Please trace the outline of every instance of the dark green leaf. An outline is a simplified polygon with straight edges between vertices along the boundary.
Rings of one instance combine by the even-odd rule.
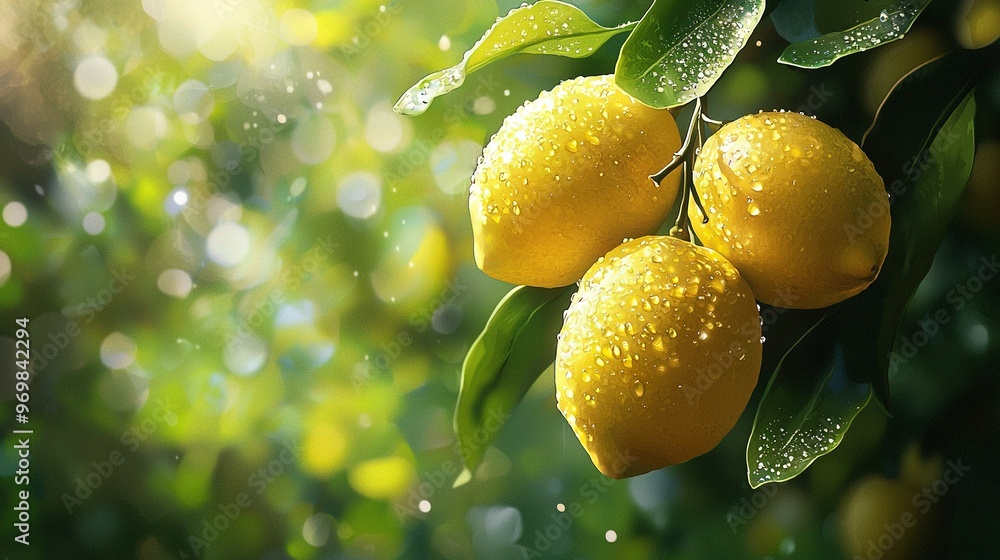
[[[902,38],[926,6],[931,0],[903,0],[892,4],[869,19],[859,22],[849,29],[828,33],[812,39],[791,44],[784,51],[778,60],[783,63],[804,68],[817,68],[827,66],[845,56],[870,49]]]
[[[781,37],[790,42],[795,42],[809,40],[821,35],[816,25],[815,16],[816,0],[784,0],[769,14],[775,29]]]
[[[393,108],[398,112],[409,115],[422,114],[434,99],[461,86],[467,75],[489,64],[516,53],[547,54],[576,58],[588,57],[614,35],[632,29],[636,23],[628,23],[612,28],[606,28],[594,22],[579,8],[556,0],[540,0],[532,5],[513,9],[504,17],[499,19],[470,50],[465,53],[461,62],[454,66],[428,75],[405,92]]]
[[[805,333],[780,362],[769,382],[758,408],[747,449],[748,479],[754,489],[768,482],[787,481],[799,475],[814,461],[837,447],[856,416],[870,400],[872,388],[867,384],[850,381],[845,373],[843,348],[834,336],[835,322],[827,315]]]
[[[654,0],[653,4],[623,45],[616,67],[616,83],[623,89],[647,105],[658,108],[667,108],[681,105],[705,94],[732,62],[737,54],[744,46],[763,14],[765,0],[694,0],[688,1]]]
[[[480,462],[486,449],[512,410],[543,371],[554,361],[558,334],[562,324],[562,316],[569,304],[576,285],[563,288],[549,289],[521,286],[514,288],[497,306],[483,331],[470,349],[463,365],[461,385],[455,416],[455,428],[459,441],[465,470],[455,484],[459,485],[469,480],[472,472]]]
[[[907,304],[928,271],[969,177],[974,153],[973,119],[975,108],[972,90],[987,58],[978,52],[960,51],[924,65],[902,80],[885,101],[864,141],[865,150],[892,194],[891,207],[892,224],[889,251],[878,278],[868,289],[845,303],[843,313],[839,314],[841,339],[848,350],[846,361],[849,374],[854,380],[871,382],[881,402],[889,406],[888,379],[899,322]],[[857,227],[864,226],[864,217],[859,214]]]

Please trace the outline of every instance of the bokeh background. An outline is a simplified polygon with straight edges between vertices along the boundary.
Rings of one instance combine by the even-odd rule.
[[[479,72],[417,119],[400,117],[390,109],[401,92],[426,73],[456,63],[496,17],[518,4],[483,0],[27,0],[0,3],[0,372],[2,552],[14,558],[264,559],[445,558],[850,558],[852,554],[863,525],[875,541],[911,509],[920,523],[879,551],[879,557],[991,558],[1000,553],[997,458],[1000,454],[1000,280],[978,274],[1000,251],[1000,82],[995,76],[980,86],[976,165],[960,211],[900,332],[917,332],[925,315],[944,308],[949,318],[892,377],[893,416],[872,403],[838,448],[793,482],[749,490],[744,455],[756,401],[718,449],[689,463],[619,482],[598,474],[555,407],[551,373],[542,376],[499,434],[471,483],[451,489],[460,468],[451,422],[463,355],[508,287],[483,275],[474,265],[466,197],[469,178],[485,141],[519,104],[571,76],[612,72],[621,36],[587,60],[516,56]],[[774,62],[788,40],[815,32],[789,19],[766,19],[709,96],[712,116],[727,120],[765,108],[812,113],[858,139],[894,81],[920,63],[954,48],[982,46],[1000,34],[1000,3],[995,0],[934,1],[905,40],[806,73]],[[13,542],[15,450],[13,336],[18,318],[30,318],[34,374],[31,389],[31,545]],[[646,2],[579,0],[573,2],[605,26],[642,17]],[[942,478],[952,460],[969,468],[922,513],[910,499]],[[862,486],[874,476],[907,481]],[[781,357],[765,345],[769,367]]]

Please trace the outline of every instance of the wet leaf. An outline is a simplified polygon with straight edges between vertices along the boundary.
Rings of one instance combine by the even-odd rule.
[[[558,333],[562,325],[562,316],[569,304],[576,285],[563,288],[549,289],[521,286],[514,288],[497,306],[480,335],[469,350],[463,365],[461,385],[455,416],[455,429],[458,437],[465,470],[456,482],[456,486],[468,481],[480,462],[489,444],[502,426],[510,412],[540,375],[554,362]]]
[[[855,417],[869,402],[872,392],[869,384],[852,381],[846,376],[843,347],[835,336],[836,323],[827,315],[805,333],[782,359],[771,378],[759,405],[747,449],[748,479],[754,489],[766,483],[787,481],[799,475],[818,458],[833,451],[840,443]]]
[[[880,400],[888,406],[888,374],[906,360],[892,350],[897,346],[899,322],[909,301],[931,266],[934,256],[957,209],[958,202],[970,175],[975,150],[973,125],[975,104],[972,88],[984,69],[982,65],[989,55],[964,51],[938,59],[920,68],[901,81],[886,100],[864,142],[864,147],[893,196],[891,206],[892,225],[889,251],[878,278],[868,289],[845,303],[841,338],[850,350],[847,357],[848,371],[854,379],[871,381]],[[900,140],[896,132],[902,129],[912,131],[908,139]]]
[[[777,60],[782,63],[803,68],[817,68],[830,65],[842,57],[867,50],[902,38],[925,7],[929,4],[930,0],[904,0],[892,4],[875,16],[865,21],[860,21],[854,26],[845,30],[828,33],[815,38],[794,43],[788,46]]]
[[[513,9],[506,16],[499,19],[470,50],[465,53],[461,62],[454,66],[428,75],[406,91],[393,107],[398,113],[409,115],[417,115],[423,113],[434,99],[461,86],[467,76],[478,69],[516,53],[546,54],[577,58],[588,57],[613,36],[632,29],[636,23],[626,23],[614,28],[604,27],[594,22],[579,8],[556,0],[540,0],[532,5]]]
[[[616,83],[623,89],[644,103],[656,108],[668,108],[684,104],[706,93],[733,61],[746,42],[763,15],[765,0],[697,0],[685,2],[666,0],[656,0],[623,45],[616,67]]]

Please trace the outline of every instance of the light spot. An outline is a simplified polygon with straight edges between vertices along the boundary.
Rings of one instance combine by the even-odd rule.
[[[357,218],[369,218],[377,212],[381,203],[381,183],[379,178],[371,173],[360,171],[347,175],[339,184],[337,188],[337,199],[339,207],[346,215]]]
[[[2,213],[3,219],[6,224],[12,227],[19,227],[25,223],[27,219],[27,208],[21,203],[16,201],[12,201],[5,206]]]
[[[334,526],[334,518],[326,513],[320,512],[312,515],[305,521],[302,532],[303,538],[307,543],[315,547],[323,547],[328,541]]]
[[[394,113],[389,105],[380,104],[373,107],[367,114],[365,129],[365,139],[372,148],[380,152],[391,152],[398,149],[409,131],[401,118]]]
[[[438,46],[441,51],[448,51],[451,47],[451,43],[450,38],[446,35],[442,35],[439,40]]]
[[[109,96],[115,89],[118,79],[118,73],[113,64],[105,57],[98,55],[93,55],[84,59],[79,63],[74,71],[74,85],[79,94],[86,99],[99,100]]]
[[[108,180],[111,176],[111,168],[108,162],[102,159],[97,159],[88,163],[87,166],[86,171],[88,179],[93,183],[101,183]]]
[[[173,202],[178,206],[182,206],[186,204],[189,199],[189,195],[184,189],[178,189],[173,192],[172,197]]]
[[[617,533],[613,530],[608,530],[605,535],[607,542],[612,543],[616,542],[617,538]]]
[[[432,507],[430,502],[427,500],[421,500],[418,505],[419,510],[424,513],[430,512]]]
[[[242,225],[231,222],[224,222],[213,229],[208,236],[206,242],[206,251],[209,258],[218,265],[225,267],[231,267],[243,261],[249,253],[251,239],[248,231]]]
[[[280,36],[283,40],[291,45],[299,46],[308,45],[316,38],[318,30],[318,24],[314,15],[305,9],[294,8],[285,11],[282,15],[279,21],[279,32]]]
[[[173,96],[174,109],[181,120],[188,124],[197,124],[208,118],[215,106],[214,98],[210,92],[208,86],[198,80],[187,80],[177,87]]]
[[[262,339],[252,334],[238,337],[229,342],[223,352],[223,361],[228,369],[235,374],[242,376],[249,376],[258,372],[265,364],[268,352],[267,347]],[[243,324],[242,329],[252,328],[253,325]]]
[[[185,271],[178,269],[166,269],[160,273],[157,279],[157,287],[163,293],[169,296],[177,298],[184,298],[191,292],[193,285],[190,275]]]
[[[82,223],[84,231],[91,235],[97,235],[104,231],[106,224],[105,219],[101,213],[97,212],[90,212],[84,216]]]
[[[126,118],[125,127],[128,139],[135,147],[141,150],[150,150],[156,147],[158,143],[167,133],[169,124],[167,119],[162,110],[154,106],[148,105],[134,108]]]
[[[976,322],[966,331],[966,341],[970,350],[976,353],[979,353],[983,351],[988,347],[989,341],[989,330],[982,323]]]
[[[98,392],[103,402],[110,408],[119,412],[130,412],[138,409],[148,400],[149,390],[149,379],[143,372],[134,372],[130,370],[112,370],[104,372],[98,383]]]
[[[111,369],[122,369],[127,367],[135,361],[137,346],[131,338],[117,331],[108,335],[102,342],[100,348],[100,355],[102,363],[107,367]]]
[[[485,115],[493,113],[496,108],[496,104],[492,98],[488,96],[480,96],[473,103],[473,112],[479,115]]]
[[[410,488],[416,477],[413,467],[407,460],[397,456],[390,456],[363,461],[351,469],[348,476],[348,480],[351,487],[360,494],[370,499],[383,500],[390,500],[404,495]]]
[[[336,143],[336,131],[329,119],[322,115],[315,114],[310,117],[300,120],[294,130],[291,140],[293,153],[302,163],[315,165],[323,162],[331,155]]]
[[[297,197],[301,195],[304,191],[307,185],[306,179],[303,177],[297,177],[289,186],[289,194],[293,197]]]
[[[4,251],[0,250],[0,286],[3,286],[10,278],[12,270],[12,264],[8,255]]]

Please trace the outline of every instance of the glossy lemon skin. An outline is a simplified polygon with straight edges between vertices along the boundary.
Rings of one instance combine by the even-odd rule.
[[[774,112],[749,115],[725,125],[704,144],[693,170],[694,185],[707,213],[707,220],[693,203],[688,210],[692,227],[703,244],[723,254],[740,271],[760,301],[785,308],[817,308],[829,306],[861,292],[875,279],[888,251],[890,225],[889,200],[883,181],[860,148],[836,129],[810,117],[796,113]]]
[[[555,370],[558,407],[597,467],[603,474],[615,478],[629,477],[685,461],[711,450],[733,427],[746,405],[759,376],[762,348],[760,319],[753,295],[734,267],[715,251],[667,236],[648,236],[626,242],[603,257],[586,274],[566,316],[557,347]]]
[[[653,233],[661,226],[676,198],[681,175],[676,171],[658,185],[648,177],[668,162],[681,143],[676,123],[668,111],[649,108],[617,88],[611,75],[569,79],[522,106],[504,122],[485,148],[472,180],[469,204],[474,236],[474,252],[477,265],[489,276],[512,283],[543,287],[565,286],[578,280],[595,260],[628,237]]]

